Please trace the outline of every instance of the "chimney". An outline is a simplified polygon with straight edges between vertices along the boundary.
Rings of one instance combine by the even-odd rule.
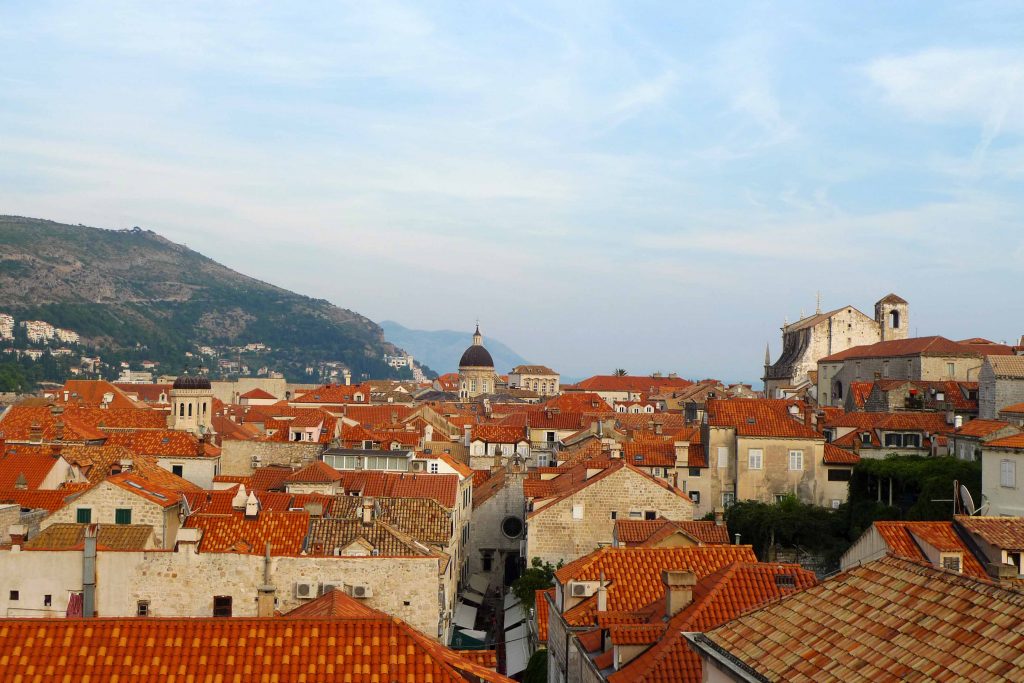
[[[610,457],[614,459],[622,459],[622,444],[616,441],[611,444],[611,452]]]
[[[471,444],[472,436],[472,426],[468,424],[464,426],[464,443],[465,447],[469,448]]]
[[[362,513],[361,517],[363,525],[369,525],[373,524],[375,503],[373,498],[365,497],[362,502]]]
[[[962,428],[963,424],[963,415],[955,415],[953,423],[954,428],[958,430]]]
[[[691,604],[693,595],[693,588],[696,583],[696,576],[691,570],[662,570],[662,581],[665,587],[666,605],[666,617],[670,619]]]
[[[677,468],[685,468],[689,466],[688,459],[689,441],[675,441],[674,446],[675,462],[674,466]]]
[[[654,433],[657,435],[661,435],[663,432],[663,425],[660,421],[656,421],[653,423]]]
[[[804,402],[804,423],[806,427],[813,428],[815,423],[814,416],[814,412],[812,408],[809,403]]]
[[[246,519],[254,519],[258,517],[259,511],[259,502],[254,493],[255,492],[250,492],[245,503],[245,511],[244,515]]]
[[[50,449],[50,453],[52,458],[56,460],[61,457],[61,446],[58,444],[51,444]]]
[[[243,510],[246,508],[247,494],[244,484],[240,484],[236,493],[231,502],[232,508],[236,510]]]
[[[29,437],[29,441],[33,443],[41,443],[43,435],[42,425],[38,421],[34,421],[30,426]]]
[[[856,432],[854,436],[853,443],[853,452],[859,455],[861,448],[861,444],[862,438],[860,432]]]
[[[607,611],[607,589],[603,571],[601,571],[599,575],[599,585],[597,591],[597,608],[598,612],[603,612]]]
[[[24,472],[19,472],[14,485],[14,488],[18,490],[27,490],[27,479]]]
[[[725,525],[724,518],[724,508],[714,508],[714,519],[715,525],[720,527]]]
[[[25,525],[21,524],[14,524],[9,527],[8,534],[10,536],[11,542],[12,550],[19,549],[23,543],[27,540],[27,529]]]
[[[304,508],[311,518],[319,518],[323,516],[323,505],[322,501],[309,501],[304,504]]]
[[[63,421],[59,417],[55,423],[54,433],[55,441],[62,441],[64,437],[64,433],[65,425]]]
[[[274,613],[276,588],[270,582],[271,546],[269,540],[266,544],[264,563],[264,567],[263,584],[258,588],[257,605],[257,616],[263,618],[273,617]]]
[[[83,560],[83,617],[90,618],[95,616],[96,574],[97,548],[98,524],[88,524],[85,529]]]

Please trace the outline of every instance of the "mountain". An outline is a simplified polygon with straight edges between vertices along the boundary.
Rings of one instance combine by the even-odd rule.
[[[387,339],[412,354],[417,362],[422,362],[438,373],[453,372],[457,370],[459,361],[463,353],[472,341],[472,330],[463,331],[443,330],[430,331],[409,329],[394,321],[382,321],[380,325]],[[484,335],[484,345],[491,354],[495,364],[496,371],[503,374],[520,364],[528,364],[527,360],[499,341]]]
[[[170,241],[147,229],[108,230],[13,216],[0,217],[0,313],[12,314],[17,321],[39,320],[80,333],[85,349],[94,349],[108,365],[147,360],[160,362],[158,372],[178,373],[187,365],[205,364],[217,375],[217,358],[239,360],[255,372],[260,366],[279,371],[292,381],[317,382],[322,363],[343,364],[351,369],[354,379],[405,376],[408,370],[397,371],[383,363],[383,354],[399,351],[385,340],[381,328],[370,319],[322,300],[300,295],[234,271],[182,245]],[[198,345],[214,347],[217,357],[196,358]],[[16,326],[14,345],[29,346],[24,329]],[[260,342],[270,349],[248,353],[238,347]]]

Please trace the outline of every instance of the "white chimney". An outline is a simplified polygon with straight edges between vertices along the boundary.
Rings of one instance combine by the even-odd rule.
[[[245,518],[257,518],[259,511],[259,503],[254,493],[250,491],[245,503]]]
[[[963,425],[963,415],[955,415],[954,420],[954,425],[955,429],[959,430]]]
[[[245,509],[247,501],[247,493],[244,484],[240,484],[236,493],[232,500],[232,508],[240,510]]]

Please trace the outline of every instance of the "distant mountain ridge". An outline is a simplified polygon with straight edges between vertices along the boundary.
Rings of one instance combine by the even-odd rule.
[[[409,371],[397,371],[384,363],[383,356],[400,350],[385,340],[381,328],[366,317],[323,300],[300,295],[234,271],[190,249],[174,243],[147,229],[108,230],[15,216],[0,216],[0,312],[12,314],[21,320],[38,319],[80,333],[84,344],[102,351],[104,358],[160,361],[159,372],[178,372],[187,364],[200,361],[186,357],[186,351],[195,354],[198,345],[227,347],[259,342],[271,349],[251,361],[281,372],[291,381],[316,381],[305,369],[323,362],[342,363],[350,368],[355,378],[405,376]]]
[[[461,331],[447,330],[417,330],[408,328],[394,321],[380,322],[386,338],[413,355],[416,361],[424,363],[437,373],[457,372],[459,361],[463,353],[472,342],[472,330]],[[504,374],[519,364],[528,364],[528,361],[500,341],[487,336],[484,329],[484,345],[491,354],[498,374]]]

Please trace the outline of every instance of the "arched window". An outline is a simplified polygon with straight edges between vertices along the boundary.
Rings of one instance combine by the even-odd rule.
[[[841,382],[837,380],[835,383],[834,394],[835,398],[839,399],[843,398],[843,386]]]
[[[204,402],[202,404],[202,409],[203,415],[206,415],[207,411],[207,404],[208,403]]]
[[[184,418],[185,414],[185,404],[180,402],[179,407],[179,416]]]
[[[890,311],[889,318],[890,316],[890,324],[891,328],[896,329],[900,329],[900,315],[899,311],[894,309],[895,310]]]
[[[193,409],[193,407],[191,403],[188,403],[188,416],[191,417],[192,417],[193,413],[192,407]]]

